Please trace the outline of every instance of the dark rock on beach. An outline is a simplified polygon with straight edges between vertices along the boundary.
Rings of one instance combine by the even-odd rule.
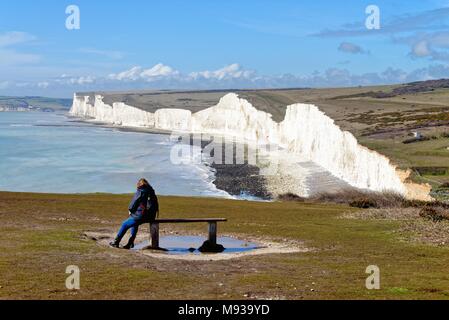
[[[260,170],[257,166],[246,164],[223,165],[213,164],[212,166],[216,171],[214,184],[218,189],[223,190],[234,196],[239,196],[243,195],[256,197],[261,199],[268,200],[272,198],[266,187],[266,182],[264,177],[259,174]]]
[[[215,179],[213,182],[217,188],[226,192],[233,196],[244,196],[257,198],[265,200],[270,200],[273,198],[267,188],[266,178],[260,174],[260,168],[255,165],[249,164],[246,158],[243,164],[237,164],[236,153],[236,142],[231,142],[233,145],[233,164],[220,164],[215,162],[216,158],[213,163],[208,163],[215,171]],[[195,137],[191,135],[190,144],[200,145],[204,153],[206,147],[214,141],[211,140],[201,140],[200,143],[194,141]],[[224,163],[226,150],[224,145],[222,145],[222,158],[220,162]],[[213,159],[215,156],[215,149],[213,149],[211,153],[206,155]],[[247,154],[249,146],[244,145],[245,155]],[[218,144],[215,148],[220,146]]]

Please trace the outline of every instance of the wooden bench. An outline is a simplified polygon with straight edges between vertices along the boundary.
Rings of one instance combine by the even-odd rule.
[[[159,224],[164,223],[208,223],[208,238],[209,242],[213,245],[217,245],[217,222],[225,222],[228,220],[224,218],[194,218],[192,219],[157,219],[150,223],[150,238],[151,244],[149,248],[154,249],[160,249],[159,244]]]

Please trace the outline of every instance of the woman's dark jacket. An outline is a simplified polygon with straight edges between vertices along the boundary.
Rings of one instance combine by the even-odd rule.
[[[155,220],[156,214],[159,210],[159,206],[157,197],[154,190],[151,186],[143,186],[138,188],[133,198],[130,203],[128,208],[132,218],[136,220],[140,220],[143,222],[149,222]]]

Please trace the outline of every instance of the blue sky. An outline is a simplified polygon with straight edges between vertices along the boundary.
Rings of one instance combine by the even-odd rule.
[[[449,1],[394,1],[355,1],[298,1],[231,0],[223,1],[202,0],[190,1],[111,1],[101,0],[91,1],[18,0],[0,3],[0,95],[37,95],[66,97],[77,91],[155,88],[184,89],[287,87],[319,87],[363,85],[401,82],[449,77]],[[369,30],[365,27],[366,7],[372,3],[380,9],[380,30]],[[65,12],[68,5],[77,5],[80,10],[80,30],[68,30],[65,25],[68,16]]]

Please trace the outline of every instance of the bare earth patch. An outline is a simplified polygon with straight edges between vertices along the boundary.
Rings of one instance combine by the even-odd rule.
[[[413,241],[420,242],[440,246],[449,246],[449,222],[435,222],[427,220],[421,219],[417,219],[415,220],[407,221],[403,223],[401,230],[402,232],[410,234],[409,238]]]
[[[169,259],[193,261],[216,261],[236,259],[251,256],[267,254],[281,254],[302,252],[303,253],[311,251],[312,249],[305,247],[301,242],[290,240],[284,240],[282,243],[264,238],[251,238],[245,237],[247,241],[256,242],[261,246],[253,250],[243,252],[221,253],[197,254],[190,253],[182,254],[169,254],[163,251],[147,249],[139,250],[132,250],[132,252],[150,257],[162,259]],[[101,246],[109,247],[109,242],[115,237],[115,232],[103,230],[105,231],[89,231],[84,233],[84,237],[95,241]],[[137,236],[136,243],[142,242],[148,239],[148,237],[145,233],[141,233]],[[222,235],[237,238],[242,238],[235,235]],[[173,234],[173,232],[169,232],[168,234]],[[110,250],[118,250],[112,248]]]
[[[401,220],[407,220],[421,217],[419,215],[420,208],[383,208],[381,209],[368,209],[345,213],[342,218],[354,219],[379,220],[377,219],[394,220],[394,221]]]
[[[443,221],[437,222],[420,217],[420,208],[384,208],[382,209],[370,209],[347,213],[343,214],[342,218],[350,219],[383,220],[400,221],[400,228],[397,232],[406,240],[421,243],[439,246],[445,246],[449,245],[449,221]]]

